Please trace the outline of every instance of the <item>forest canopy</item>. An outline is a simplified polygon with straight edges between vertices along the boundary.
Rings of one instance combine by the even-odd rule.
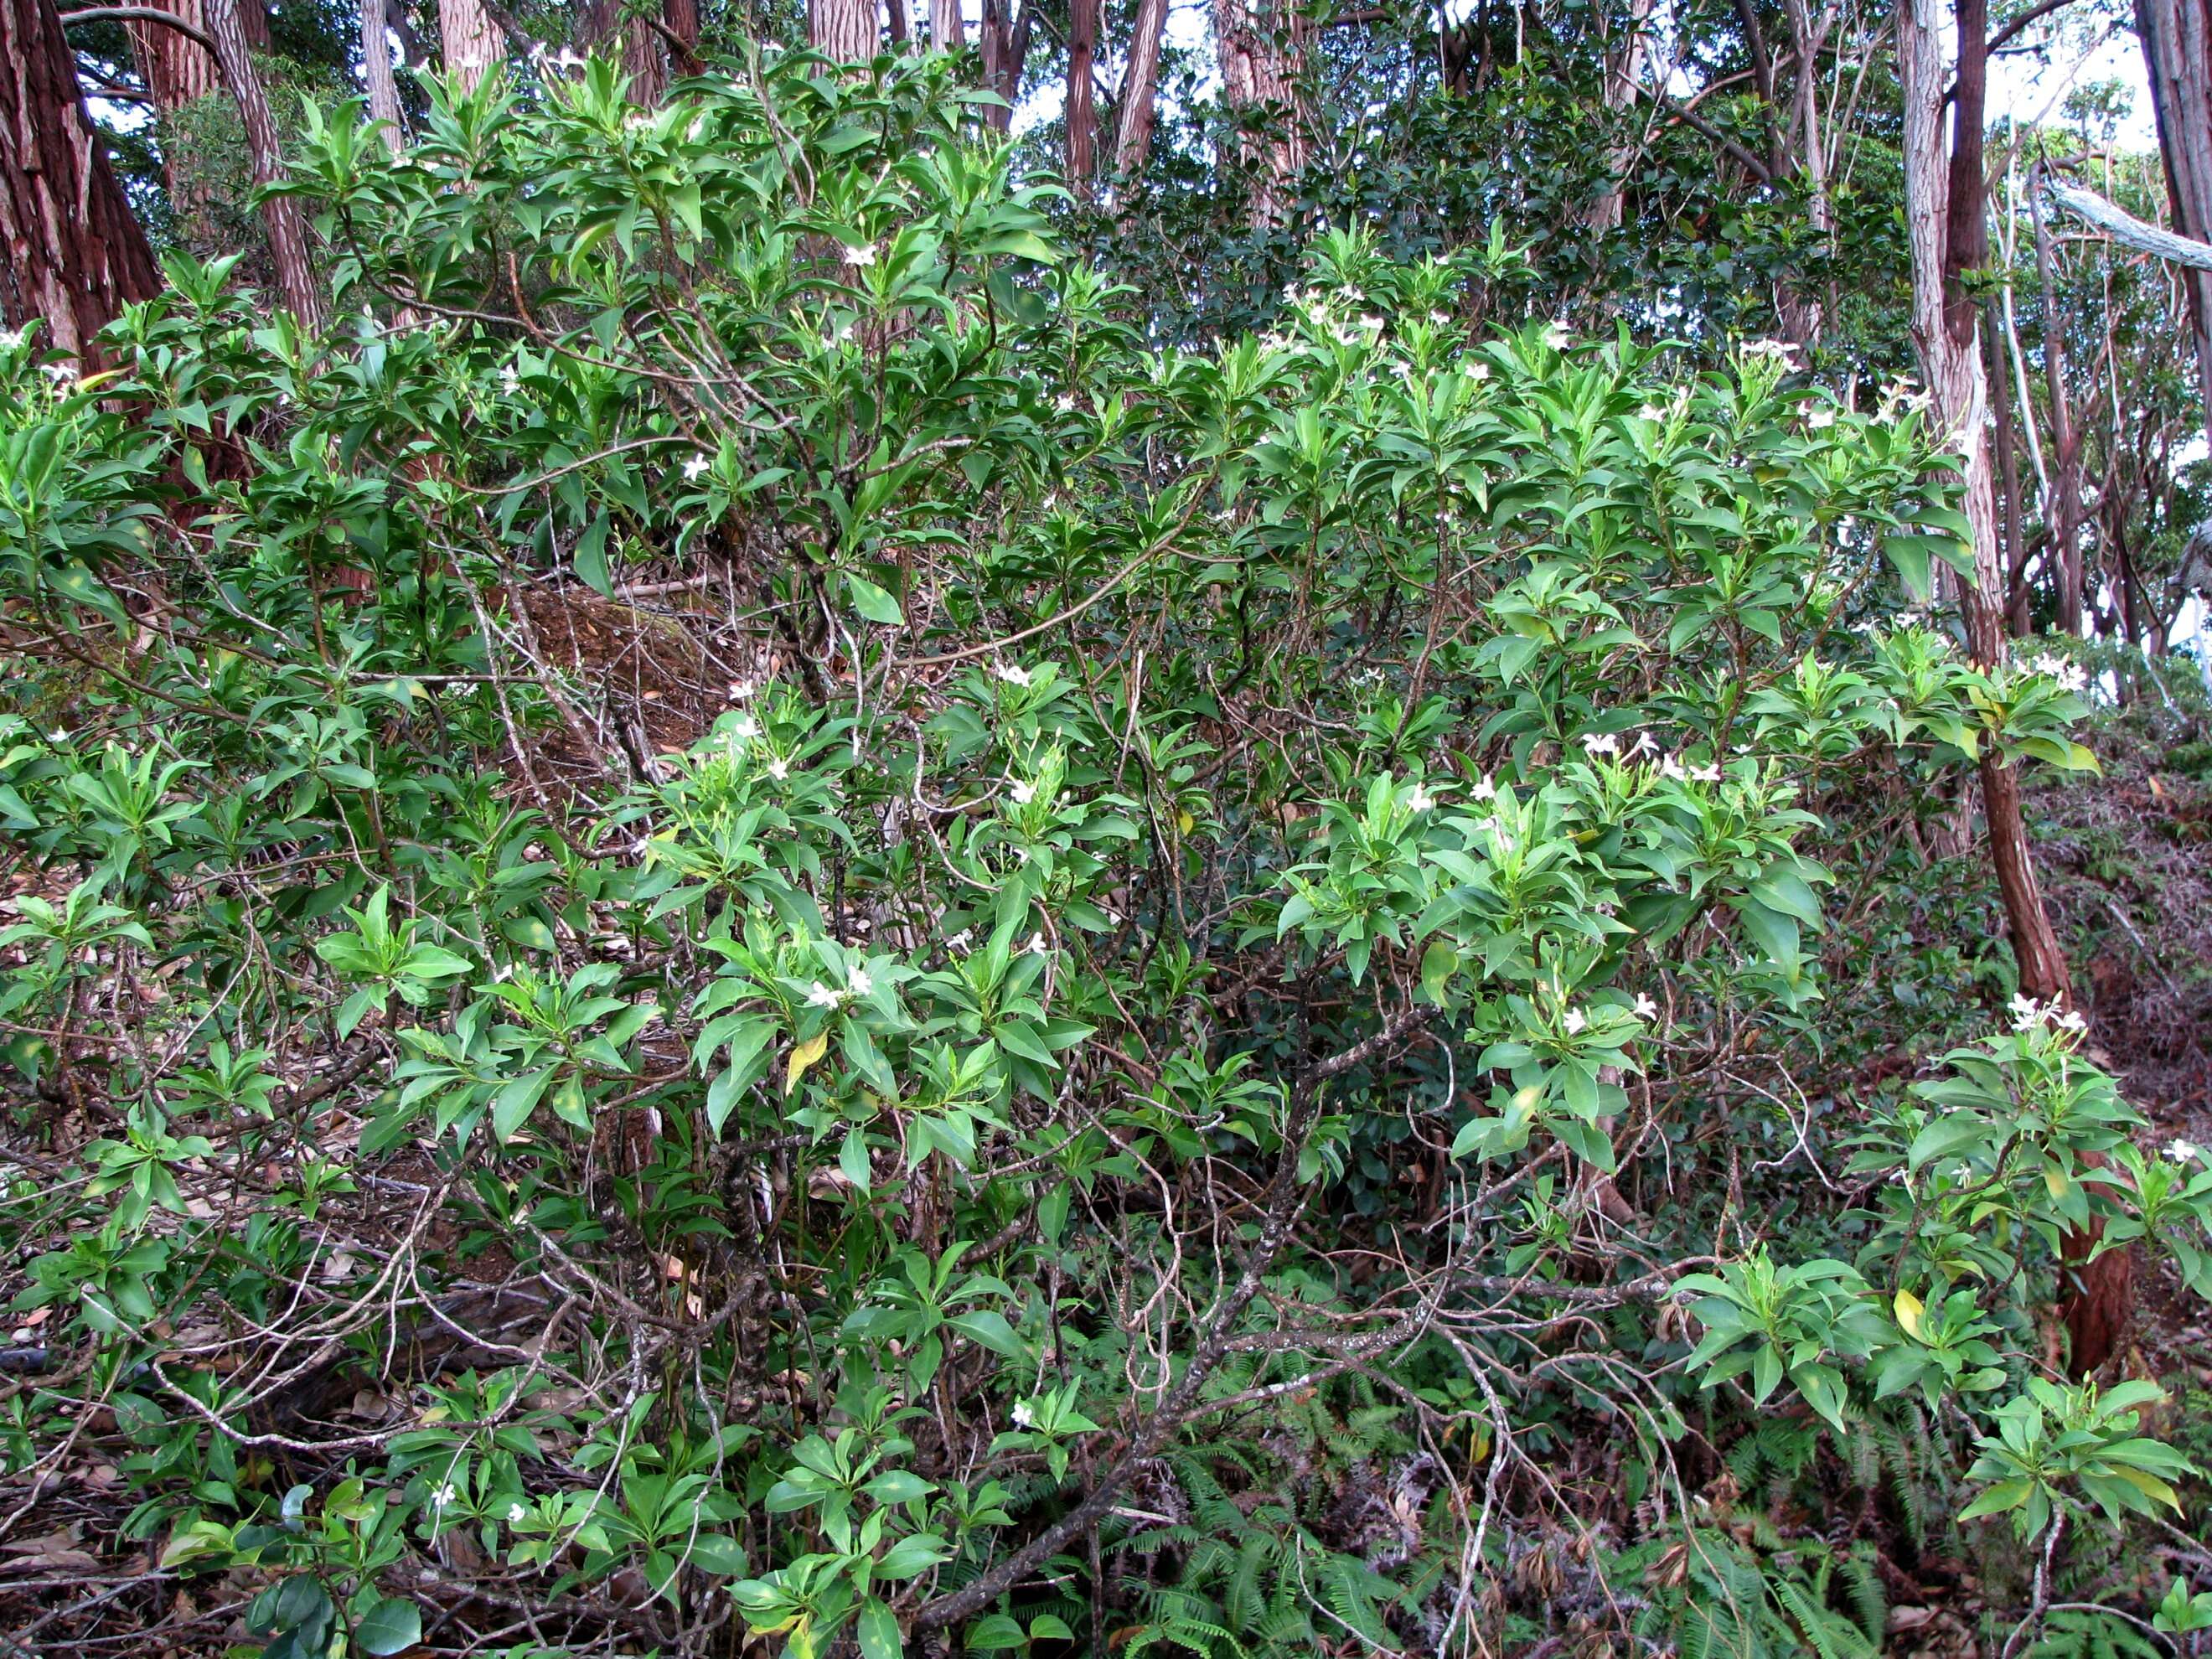
[[[2212,73],[2203,0],[2041,3],[1316,6],[1067,0],[522,5],[0,3],[0,1653],[592,1656],[2200,1654],[2211,1644],[2212,711],[2204,651],[2212,378]],[[2033,118],[2002,91],[2030,58],[2069,88]],[[2142,82],[2088,79],[2122,46]]]

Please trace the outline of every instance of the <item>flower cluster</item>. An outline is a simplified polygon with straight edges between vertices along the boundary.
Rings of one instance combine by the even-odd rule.
[[[2087,1020],[2080,1014],[2055,1000],[2048,1003],[2039,1003],[2031,997],[2016,994],[2011,1000],[2010,1006],[2015,1031],[2026,1031],[2045,1027],[2075,1033],[2087,1032]]]

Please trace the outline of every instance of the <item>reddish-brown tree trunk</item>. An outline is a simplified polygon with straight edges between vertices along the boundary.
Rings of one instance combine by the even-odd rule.
[[[829,58],[848,62],[872,62],[879,48],[880,29],[878,0],[809,0],[809,45]]]
[[[1900,0],[1898,20],[1906,227],[1911,248],[1913,332],[1937,418],[1962,454],[1974,574],[1959,593],[1970,653],[1983,666],[1996,665],[2004,658],[2004,573],[1997,542],[1986,423],[1987,392],[1977,303],[1966,290],[1964,275],[1984,261],[1987,248],[1983,144],[1986,55],[1985,0],[1960,0],[1957,11],[1959,50],[1952,139],[1947,156],[1942,125],[1947,76],[1938,27],[1938,0]],[[2018,772],[1984,744],[1978,768],[1991,861],[2009,927],[2021,992],[2042,1002],[2071,1006],[2070,974],[2040,893],[2022,810]],[[2108,1357],[2132,1302],[2131,1273],[2124,1250],[2087,1261],[2101,1231],[2094,1227],[2063,1240],[2062,1255],[2068,1287],[2063,1314],[2072,1340],[2071,1363],[2078,1375],[2094,1370]]]
[[[1147,155],[1157,114],[1158,68],[1168,11],[1167,0],[1139,0],[1121,96],[1115,159],[1115,171],[1124,179],[1133,178],[1143,166]]]
[[[438,10],[443,69],[464,92],[473,92],[493,67],[503,60],[506,52],[503,37],[481,0],[439,0]]]
[[[942,52],[957,52],[965,46],[964,22],[960,0],[929,0],[930,43],[933,50]]]
[[[52,344],[88,360],[94,335],[129,301],[151,298],[161,286],[150,249],[110,163],[106,138],[88,116],[54,0],[0,0],[0,316],[12,328],[42,319]]]
[[[1270,0],[1213,0],[1215,33],[1226,102],[1239,119],[1258,118],[1261,129],[1243,142],[1246,159],[1256,165],[1251,213],[1256,224],[1279,224],[1286,210],[1289,185],[1307,161],[1307,141],[1296,87],[1304,28],[1297,12]]]
[[[182,28],[143,21],[125,22],[134,58],[161,125],[159,137],[170,206],[186,243],[200,243],[210,239],[207,214],[215,204],[210,183],[187,137],[174,123],[180,111],[225,88],[216,58],[199,38],[208,31],[202,0],[149,0],[153,8],[177,19]],[[240,20],[251,49],[265,52],[270,45],[266,15],[257,0],[241,9]]]
[[[599,52],[618,46],[629,101],[650,109],[659,105],[665,95],[669,76],[668,59],[661,34],[645,18],[630,15],[620,0],[589,0],[584,9],[582,38],[586,49]]]
[[[381,125],[383,139],[392,154],[398,155],[405,140],[393,61],[386,0],[360,0],[361,51],[363,62],[368,108],[370,119]]]
[[[2183,236],[2212,243],[2212,0],[2136,0],[2136,14],[2170,196],[2173,228]],[[2191,269],[2181,273],[2191,299],[2202,395],[2206,405],[2208,434],[2212,434],[2212,271]]]
[[[278,130],[254,64],[235,0],[202,0],[203,15],[221,68],[239,106],[246,134],[252,178],[258,186],[282,183],[286,177]],[[297,199],[288,196],[265,197],[260,208],[283,301],[307,329],[319,332],[327,322],[321,288],[314,275],[305,216]]]
[[[1097,169],[1097,125],[1094,86],[1094,69],[1099,17],[1099,0],[1072,0],[1065,106],[1066,173],[1079,195],[1089,197]]]

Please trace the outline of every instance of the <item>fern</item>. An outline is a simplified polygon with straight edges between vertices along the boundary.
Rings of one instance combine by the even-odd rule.
[[[1887,1631],[1889,1606],[1887,1592],[1880,1577],[1878,1554],[1871,1545],[1859,1544],[1844,1559],[1841,1568],[1846,1592],[1860,1630],[1870,1644],[1880,1644]]]

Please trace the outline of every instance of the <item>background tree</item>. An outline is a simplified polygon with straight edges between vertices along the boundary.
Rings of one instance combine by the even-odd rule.
[[[104,137],[88,112],[53,0],[7,0],[0,5],[0,318],[15,329],[40,319],[55,346],[88,356],[93,337],[127,301],[151,298],[160,285],[151,252],[108,161]]]

